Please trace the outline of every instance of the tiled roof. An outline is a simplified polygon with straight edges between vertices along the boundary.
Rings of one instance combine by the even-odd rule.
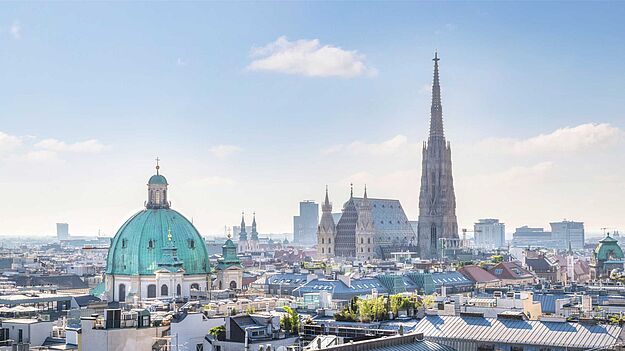
[[[478,266],[474,265],[470,265],[460,268],[458,271],[466,277],[477,283],[482,283],[498,281],[499,279],[491,273]]]

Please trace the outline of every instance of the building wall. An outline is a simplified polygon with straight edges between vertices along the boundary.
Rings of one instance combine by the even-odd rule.
[[[319,205],[312,201],[304,201],[299,203],[299,215],[294,217],[293,239],[295,243],[304,244],[314,244],[316,241],[316,233],[319,220]]]
[[[31,346],[41,346],[47,337],[51,336],[52,330],[53,322],[46,322],[42,321],[34,323],[19,323],[17,322],[13,323],[8,320],[2,322],[2,328],[8,329],[9,333],[9,338],[17,342],[19,337],[19,331],[22,330],[22,343],[31,343]]]
[[[568,249],[570,243],[571,248],[577,250],[583,249],[585,240],[585,235],[583,222],[565,221],[561,222],[554,222],[550,223],[552,231],[552,237],[556,242],[558,246],[557,248],[563,250]]]
[[[169,330],[170,326],[160,327],[138,328],[95,329],[93,327],[96,319],[91,318],[83,318],[81,321],[81,334],[79,348],[83,350],[94,351],[126,351],[130,350],[143,351],[150,351],[155,342],[155,338],[164,336],[165,332]]]
[[[214,327],[224,325],[224,318],[207,318],[201,313],[190,313],[181,321],[176,323],[172,323],[170,327],[170,334],[172,337],[172,350],[181,351],[196,351],[196,345],[204,345],[204,339],[210,329]]]
[[[483,248],[494,249],[506,247],[505,238],[505,223],[500,223],[498,219],[481,219],[476,223],[474,225],[474,236],[475,246],[479,248]]]
[[[134,293],[141,299],[146,299],[148,295],[148,286],[152,284],[156,284],[156,296],[161,298],[161,284],[168,284],[168,296],[172,297],[176,295],[176,285],[180,282],[182,291],[181,297],[190,297],[191,284],[197,284],[201,291],[206,291],[208,286],[208,276],[202,275],[182,275],[181,278],[174,279],[162,274],[157,277],[157,275],[145,276],[119,276],[107,275],[105,279],[105,283],[108,301],[120,301],[119,293],[121,284],[126,285],[126,294],[130,293]]]

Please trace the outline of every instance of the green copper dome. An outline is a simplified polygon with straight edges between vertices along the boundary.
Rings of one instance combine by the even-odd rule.
[[[122,225],[113,239],[108,252],[106,273],[116,275],[153,275],[155,271],[159,269],[159,264],[168,260],[172,243],[175,248],[177,260],[181,262],[186,274],[209,274],[209,261],[205,244],[201,236],[191,222],[178,212],[168,208],[158,208],[156,209],[145,209],[135,214]],[[171,245],[168,241],[168,228],[171,232]]]
[[[148,184],[159,184],[166,185],[168,184],[167,181],[165,177],[159,174],[157,174],[150,177]]]
[[[597,260],[605,261],[608,260],[622,260],[624,257],[623,251],[619,245],[617,240],[609,236],[609,233],[604,239],[600,240],[598,245],[596,247],[594,253]]]

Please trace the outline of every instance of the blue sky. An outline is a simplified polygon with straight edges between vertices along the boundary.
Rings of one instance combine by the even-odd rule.
[[[546,226],[549,221],[565,218],[585,221],[590,232],[604,227],[625,229],[622,200],[625,190],[622,161],[624,120],[625,50],[625,3],[457,3],[358,2],[264,3],[67,3],[2,3],[0,7],[0,187],[6,196],[0,226],[1,234],[45,234],[54,232],[54,222],[67,220],[73,233],[113,233],[128,215],[141,208],[145,195],[145,182],[153,170],[153,159],[158,155],[170,183],[173,206],[192,218],[203,234],[221,233],[223,226],[237,223],[240,211],[257,212],[261,232],[289,232],[299,199],[320,199],[328,183],[337,210],[348,194],[351,181],[359,192],[366,181],[371,196],[400,198],[410,217],[416,219],[420,163],[420,145],[427,135],[433,50],[440,50],[446,135],[452,143],[460,227],[470,227],[480,217],[497,217],[508,224],[508,231],[519,225]]]

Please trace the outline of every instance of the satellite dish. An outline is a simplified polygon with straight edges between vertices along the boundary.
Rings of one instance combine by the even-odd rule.
[[[286,346],[280,346],[275,350],[278,351],[287,351],[287,350]]]

